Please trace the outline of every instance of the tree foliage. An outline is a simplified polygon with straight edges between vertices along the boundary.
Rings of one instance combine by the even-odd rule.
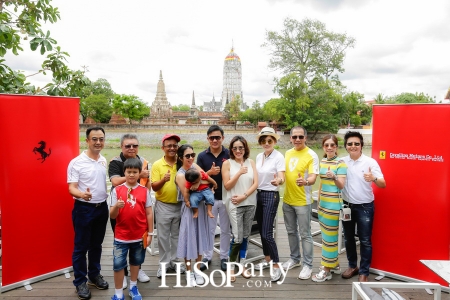
[[[269,49],[271,56],[269,68],[276,70],[280,70],[284,75],[294,73],[298,75],[301,81],[311,82],[315,78],[322,77],[326,80],[332,77],[333,74],[344,72],[343,64],[347,48],[354,48],[355,39],[342,33],[335,33],[326,29],[325,24],[317,20],[305,19],[301,22],[287,17],[284,21],[284,27],[280,32],[270,31],[266,31],[266,41],[262,46]]]
[[[104,94],[96,95],[93,94],[82,100],[83,104],[84,113],[83,117],[88,118],[86,117],[91,117],[95,122],[100,123],[108,123],[111,118],[112,113],[113,109],[112,110],[111,104],[108,98]]]
[[[69,56],[68,52],[63,52],[59,46],[55,47],[57,43],[51,36],[49,31],[44,32],[41,27],[44,22],[56,23],[60,18],[60,14],[57,8],[52,6],[49,0],[0,0],[0,80],[2,83],[0,86],[0,92],[7,93],[17,93],[40,94],[46,93],[50,95],[73,96],[81,96],[82,88],[89,83],[88,78],[84,75],[84,71],[76,71],[69,69],[66,63]],[[31,50],[35,51],[39,49],[41,55],[50,52],[42,64],[41,69],[30,75],[25,75],[21,71],[12,69],[3,58],[9,51],[14,55],[19,55],[20,51],[24,51],[22,43],[27,40]],[[36,88],[26,81],[27,77],[42,73],[46,76],[46,72],[52,72],[52,81],[42,88]]]
[[[188,105],[184,104],[180,104],[178,105],[172,106],[172,111],[190,111],[190,107]]]
[[[142,119],[150,114],[150,107],[144,102],[140,100],[137,96],[133,95],[123,95],[116,94],[113,100],[113,108],[114,112],[121,115],[125,118],[128,118],[131,126],[133,120],[136,121],[142,121]]]
[[[389,97],[381,98],[376,97],[376,103],[385,104],[404,103],[402,104],[421,103],[435,103],[434,99],[430,96],[428,94],[420,93],[403,93]]]

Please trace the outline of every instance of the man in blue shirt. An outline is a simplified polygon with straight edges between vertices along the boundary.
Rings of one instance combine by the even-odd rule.
[[[219,214],[220,236],[220,249],[221,269],[226,272],[230,241],[230,222],[226,208],[222,201],[223,197],[222,193],[223,189],[221,170],[223,162],[230,158],[229,150],[222,146],[222,142],[224,141],[224,132],[222,128],[217,125],[212,125],[207,132],[207,140],[209,141],[210,147],[198,155],[197,164],[212,178],[217,182],[217,188],[214,195],[215,201],[212,211],[215,218],[209,218],[212,238],[214,241],[215,234],[215,230],[217,223],[217,217]],[[203,260],[205,262],[211,262],[213,251],[211,248],[209,252],[204,253]],[[201,268],[205,269],[206,267]]]

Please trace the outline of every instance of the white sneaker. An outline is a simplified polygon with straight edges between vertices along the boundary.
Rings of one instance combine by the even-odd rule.
[[[186,279],[188,287],[195,287],[196,285],[196,280],[195,276],[193,272],[190,272],[190,274],[186,273]]]
[[[270,267],[270,262],[268,262],[264,260],[263,261],[259,263],[254,266],[254,270],[258,270],[258,271],[262,269],[266,269]]]
[[[299,267],[301,265],[300,262],[296,262],[290,258],[289,259],[289,260],[283,263],[282,266],[284,270],[289,270],[295,267]]]
[[[199,274],[198,273],[194,273],[195,275],[195,279],[197,287],[199,285],[203,285],[205,282],[204,278]]]
[[[273,282],[278,281],[281,277],[282,274],[280,268],[273,268],[273,274],[271,276],[271,281]]]
[[[150,280],[149,276],[147,276],[145,272],[141,269],[139,269],[137,280],[138,278],[138,282],[139,281],[143,283],[145,282],[149,282]]]
[[[307,266],[305,265],[299,275],[298,278],[301,279],[305,280],[310,278],[311,277],[312,269],[311,269]]]
[[[127,288],[127,278],[128,277],[124,276],[123,283],[123,290]]]
[[[327,272],[323,269],[321,269],[318,273],[312,276],[312,281],[317,282],[324,282],[324,281],[332,279],[332,275],[331,272]]]

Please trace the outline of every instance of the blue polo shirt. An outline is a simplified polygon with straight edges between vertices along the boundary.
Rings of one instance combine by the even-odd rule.
[[[220,154],[216,157],[215,155],[211,153],[210,148],[209,148],[202,152],[197,156],[197,163],[205,172],[211,169],[213,162],[222,169],[222,165],[224,161],[228,160],[230,157],[229,150],[222,146],[222,150]],[[217,190],[215,190],[214,196],[216,200],[222,200],[222,186],[223,188],[222,180],[222,176],[220,172],[220,174],[209,176],[215,180],[218,186]]]

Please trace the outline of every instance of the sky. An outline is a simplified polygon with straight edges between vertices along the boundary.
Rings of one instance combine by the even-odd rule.
[[[263,103],[278,96],[273,92],[273,78],[281,74],[268,69],[270,57],[269,51],[261,46],[265,41],[266,31],[281,31],[285,17],[290,17],[299,21],[308,18],[323,22],[328,30],[349,35],[356,39],[355,47],[347,50],[344,64],[345,72],[338,75],[348,90],[363,93],[367,101],[378,95],[391,96],[405,92],[423,92],[435,98],[437,102],[443,100],[450,85],[450,0],[440,0],[231,0],[227,1],[207,0],[135,0],[131,1],[105,0],[52,0],[52,5],[59,8],[61,20],[54,24],[45,25],[60,47],[70,54],[69,65],[73,70],[87,66],[87,76],[94,81],[100,78],[107,79],[116,93],[137,95],[141,100],[151,104],[155,97],[157,84],[161,69],[169,102],[173,105],[191,104],[193,90],[197,106],[212,99],[221,100],[224,60],[232,46],[242,62],[242,85],[244,101],[250,106],[256,99]],[[35,73],[44,59],[39,53],[30,51],[28,45],[23,46],[28,50],[16,57],[7,55],[7,63],[14,69],[23,70],[26,75]],[[41,87],[52,79],[48,76],[31,76],[30,82]]]

